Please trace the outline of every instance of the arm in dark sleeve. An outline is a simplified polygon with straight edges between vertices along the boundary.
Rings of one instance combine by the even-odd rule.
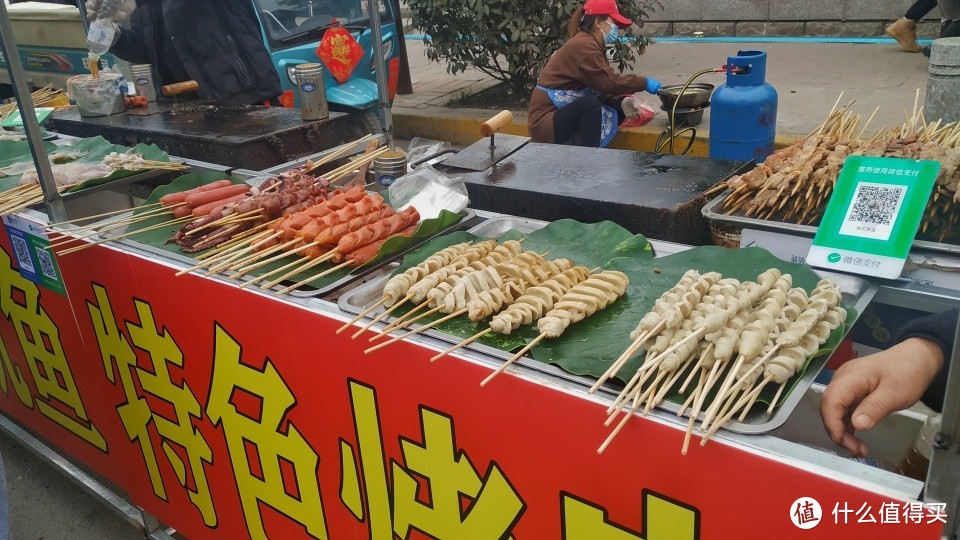
[[[131,16],[129,28],[119,30],[119,36],[117,40],[110,49],[110,53],[132,64],[150,64],[152,60],[145,42],[143,26],[145,17],[143,12],[147,7],[138,7]]]
[[[589,55],[579,66],[581,81],[587,87],[612,96],[621,96],[645,90],[648,82],[645,77],[634,75],[623,75],[615,73],[601,53]]]
[[[932,408],[938,411],[942,410],[944,396],[946,389],[946,383],[955,335],[956,327],[960,311],[954,309],[943,313],[936,313],[915,320],[906,325],[901,331],[898,342],[915,337],[930,340],[940,347],[944,359],[943,368],[934,379],[923,396],[922,401]]]

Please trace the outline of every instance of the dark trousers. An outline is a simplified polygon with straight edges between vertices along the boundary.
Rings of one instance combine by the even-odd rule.
[[[602,108],[599,98],[589,95],[580,98],[556,111],[553,118],[554,128],[554,140],[556,144],[564,144],[599,148],[601,140]],[[618,124],[623,121],[623,113],[618,110]]]
[[[937,6],[937,0],[917,0],[907,11],[905,15],[906,18],[915,21],[919,21],[925,17],[931,10]]]

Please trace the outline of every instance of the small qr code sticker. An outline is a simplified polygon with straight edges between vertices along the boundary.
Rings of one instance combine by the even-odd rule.
[[[854,197],[849,220],[879,225],[891,225],[896,216],[903,195],[906,190],[905,186],[891,186],[887,187],[874,185],[861,184]]]
[[[36,251],[42,273],[48,278],[52,280],[57,280],[57,275],[52,258],[48,252],[43,250],[38,250]]]
[[[841,234],[886,241],[890,238],[900,210],[908,190],[907,186],[900,185],[860,182],[857,187],[840,229]]]
[[[11,239],[19,267],[23,270],[25,270],[35,274],[35,268],[31,259],[27,243],[24,239],[17,236],[11,236]]]

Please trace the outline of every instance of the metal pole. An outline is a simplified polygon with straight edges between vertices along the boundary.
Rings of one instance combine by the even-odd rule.
[[[387,70],[383,52],[382,33],[379,6],[381,0],[368,0],[368,4],[373,44],[373,49],[379,98],[379,106],[381,126],[387,138],[387,142],[390,149],[395,149],[393,133],[392,118],[389,100]]]
[[[943,405],[941,431],[936,435],[928,472],[924,497],[925,502],[945,503],[946,523],[943,527],[942,539],[957,539],[957,532],[960,525],[960,490],[957,489],[956,478],[960,477],[960,347],[957,340],[960,336],[960,318],[955,329],[951,358],[946,358],[944,369],[949,369]]]
[[[85,5],[85,1],[78,1],[77,6],[80,14],[81,22],[83,26],[85,36],[88,32],[89,28],[88,14]]]
[[[45,149],[30,92],[24,73],[5,2],[0,1],[0,49],[7,61],[7,68],[28,142],[39,177],[39,181],[47,208],[47,213],[52,222],[64,221],[66,216],[62,201],[56,185],[47,154]]]

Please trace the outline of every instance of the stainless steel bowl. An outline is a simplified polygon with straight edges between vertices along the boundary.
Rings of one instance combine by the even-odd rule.
[[[709,100],[714,89],[714,85],[707,83],[693,83],[687,87],[680,98],[677,107],[687,109],[698,108],[705,104]],[[660,99],[665,110],[672,108],[684,85],[663,86],[658,93]]]

